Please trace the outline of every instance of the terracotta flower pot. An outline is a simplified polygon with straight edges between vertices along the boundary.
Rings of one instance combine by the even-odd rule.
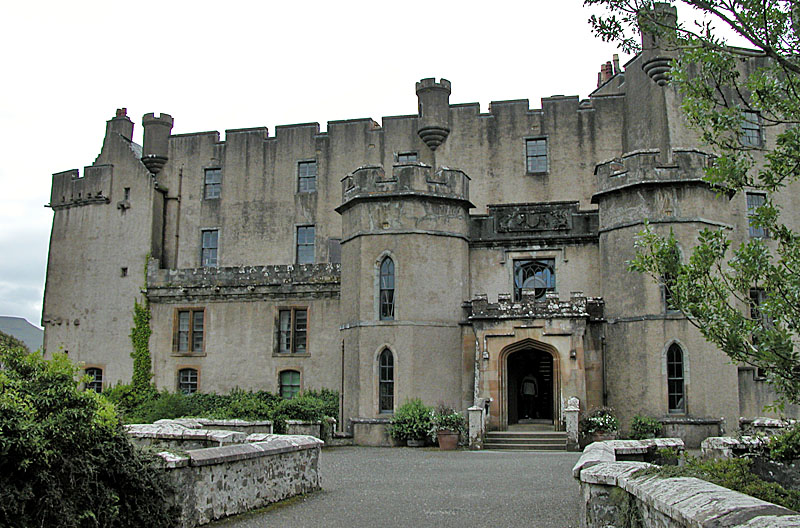
[[[442,430],[437,432],[437,437],[439,445],[440,450],[454,450],[457,448],[459,437],[459,433],[457,432],[446,430]]]

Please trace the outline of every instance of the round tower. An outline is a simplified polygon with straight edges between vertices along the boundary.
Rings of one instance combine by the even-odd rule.
[[[173,124],[173,119],[170,115],[161,113],[157,118],[154,113],[148,113],[143,116],[142,121],[144,132],[142,155],[142,161],[152,174],[158,174],[168,160],[168,142]]]
[[[416,90],[419,108],[418,135],[433,152],[445,141],[450,131],[449,97],[451,92],[451,82],[442,78],[438,84],[434,78],[426,78],[416,83]]]
[[[428,405],[445,403],[459,409],[471,403],[472,363],[463,363],[460,324],[463,318],[462,304],[468,297],[469,262],[468,257],[468,210],[473,206],[468,199],[468,176],[459,170],[443,169],[434,172],[430,165],[396,165],[390,175],[380,166],[361,167],[343,179],[342,204],[336,209],[342,216],[342,247],[341,308],[347,386],[344,398],[346,416],[373,419],[390,416],[408,398],[420,398]]]

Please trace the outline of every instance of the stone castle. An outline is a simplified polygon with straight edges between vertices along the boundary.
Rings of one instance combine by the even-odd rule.
[[[764,198],[756,193],[721,195],[701,179],[711,157],[685,123],[677,91],[664,82],[670,56],[652,35],[643,35],[644,50],[622,68],[616,61],[603,66],[597,88],[586,100],[556,95],[542,100],[540,109],[530,109],[528,100],[494,101],[484,114],[477,103],[451,104],[449,80],[424,79],[417,83],[418,111],[411,115],[329,122],[325,133],[317,123],[258,128],[226,130],[224,143],[217,132],[171,134],[172,116],[145,114],[142,146],[133,143],[133,123],[122,108],[108,123],[102,150],[91,167],[54,174],[50,206],[54,212],[43,314],[46,353],[62,350],[83,364],[95,390],[131,380],[130,334],[134,301],[149,300],[154,381],[159,389],[221,393],[236,388],[275,391],[289,398],[306,387],[339,389],[344,429],[360,423],[377,431],[363,441],[379,443],[381,426],[408,397],[464,408],[482,407],[488,429],[503,430],[516,423],[544,423],[563,430],[565,402],[577,397],[582,411],[605,404],[615,407],[624,427],[635,413],[657,417],[691,445],[704,436],[737,429],[740,417],[759,416],[775,394],[752,367],[736,364],[704,339],[680,313],[669,310],[664,288],[649,277],[628,272],[626,262],[634,256],[633,239],[647,220],[660,233],[672,231],[687,251],[701,228],[727,228],[736,242],[767,234],[748,226],[748,212]],[[775,136],[756,122],[742,132],[751,145],[769,147]],[[786,191],[779,199],[786,212],[800,210],[800,194]]]

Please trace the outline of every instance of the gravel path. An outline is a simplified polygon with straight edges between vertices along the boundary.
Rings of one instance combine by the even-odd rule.
[[[217,528],[296,527],[493,527],[573,528],[578,526],[579,486],[572,477],[571,470],[580,453],[548,452],[467,451],[443,452],[433,449],[344,447],[323,450],[320,461],[323,490],[304,497],[290,500],[255,514],[247,514],[208,525]]]

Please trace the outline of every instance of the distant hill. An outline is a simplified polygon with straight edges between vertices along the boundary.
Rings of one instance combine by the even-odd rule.
[[[43,344],[43,330],[30,323],[25,318],[10,316],[0,316],[0,331],[17,338],[25,343],[28,348],[32,351],[40,349]]]

